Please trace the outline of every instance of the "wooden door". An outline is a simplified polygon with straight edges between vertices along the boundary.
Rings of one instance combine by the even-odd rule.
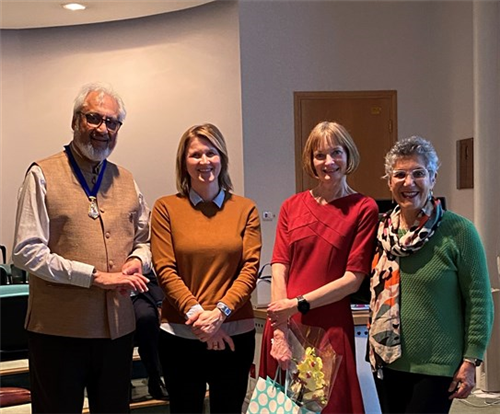
[[[382,91],[328,92],[294,92],[295,115],[296,185],[297,192],[312,188],[317,184],[316,180],[310,177],[303,171],[301,158],[303,148],[310,132],[316,124],[322,121],[334,121],[339,123],[347,129],[353,138],[360,153],[361,161],[357,170],[348,177],[348,183],[356,191],[377,199],[391,199],[386,180],[381,178],[384,174],[384,156],[397,139],[397,94],[395,90]]]

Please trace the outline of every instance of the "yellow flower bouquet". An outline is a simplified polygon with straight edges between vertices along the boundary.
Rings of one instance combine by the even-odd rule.
[[[327,405],[342,357],[335,352],[323,329],[300,324],[292,320],[289,325],[288,339],[292,352],[292,360],[287,373],[285,388],[288,396],[303,409],[314,412],[320,412]]]

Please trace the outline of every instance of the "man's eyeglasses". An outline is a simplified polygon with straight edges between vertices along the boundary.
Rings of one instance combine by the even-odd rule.
[[[416,181],[425,179],[429,174],[428,170],[424,168],[416,168],[418,169],[411,170],[405,171],[407,170],[395,170],[391,172],[392,178],[396,181],[404,181],[409,174],[413,180]]]
[[[84,115],[88,124],[93,127],[97,128],[104,122],[108,131],[115,132],[121,127],[122,123],[116,119],[110,117],[106,117],[99,114],[91,112],[87,113],[80,112],[80,114]]]

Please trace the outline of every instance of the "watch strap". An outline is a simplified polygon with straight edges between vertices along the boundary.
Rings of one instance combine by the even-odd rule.
[[[222,302],[219,301],[216,306],[226,317],[229,317],[232,312],[232,311],[227,305]]]
[[[475,358],[463,358],[463,361],[472,364],[477,367],[479,367],[481,365],[482,361],[481,359]]]

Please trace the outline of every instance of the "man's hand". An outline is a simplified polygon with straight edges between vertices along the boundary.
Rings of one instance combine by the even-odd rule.
[[[97,271],[94,274],[94,279],[92,284],[102,289],[111,290],[119,290],[123,295],[128,294],[132,291],[137,291],[143,293],[148,291],[147,283],[149,282],[149,279],[142,275],[137,273],[131,275],[127,275],[122,273],[110,273]]]
[[[142,261],[138,258],[134,257],[126,261],[122,267],[122,273],[126,275],[141,274],[142,276]]]
[[[186,321],[186,325],[191,326],[193,332],[202,342],[206,342],[217,332],[224,321],[226,317],[221,313],[217,307],[213,311],[205,311],[197,313],[191,317]]]

